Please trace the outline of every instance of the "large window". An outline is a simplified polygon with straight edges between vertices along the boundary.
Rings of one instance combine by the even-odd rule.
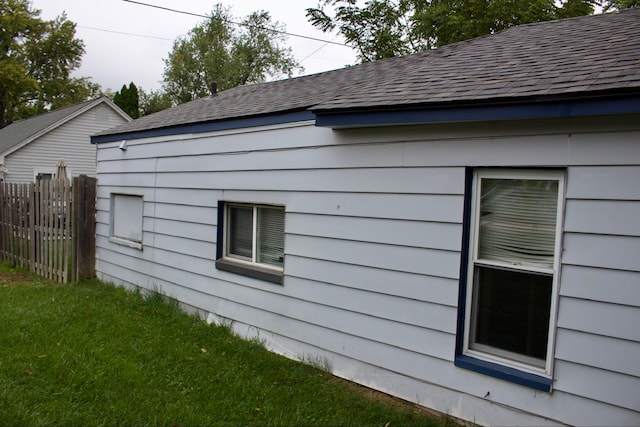
[[[284,208],[279,206],[232,203],[219,203],[219,211],[217,268],[258,278],[277,283],[282,283],[282,274],[284,263]]]
[[[115,243],[123,244],[129,246],[140,249],[142,248],[143,223],[143,197],[139,195],[119,194],[111,194],[111,231],[110,240]]]
[[[464,294],[464,314],[461,347],[458,351],[462,366],[473,365],[490,374],[493,367],[499,375],[546,390],[550,389],[559,260],[559,250],[564,182],[563,173],[552,171],[496,170],[481,170],[474,173],[469,213],[469,231],[468,262],[461,289]]]

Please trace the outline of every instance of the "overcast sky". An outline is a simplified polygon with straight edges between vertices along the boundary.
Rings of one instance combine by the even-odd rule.
[[[65,11],[69,20],[77,23],[76,36],[84,41],[86,52],[82,60],[82,66],[72,75],[87,77],[100,84],[105,91],[109,89],[115,91],[132,81],[140,88],[147,90],[160,88],[164,64],[163,59],[167,58],[176,37],[184,35],[204,18],[177,13],[120,0],[32,0],[33,8],[41,10],[41,18],[48,20],[53,19]],[[317,0],[222,0],[218,1],[192,0],[139,0],[139,2],[202,15],[209,14],[217,2],[230,7],[232,15],[240,19],[257,10],[268,10],[273,20],[285,24],[287,32],[341,43],[342,39],[333,34],[319,32],[307,20],[304,9],[317,6]],[[293,50],[294,57],[305,68],[304,75],[339,68],[356,63],[356,52],[347,47],[290,36],[286,42]]]

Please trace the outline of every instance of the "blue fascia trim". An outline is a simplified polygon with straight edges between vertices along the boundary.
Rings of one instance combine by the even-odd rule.
[[[377,110],[351,112],[347,110],[339,112],[321,111],[316,111],[316,126],[334,128],[385,125],[420,124],[454,122],[530,119],[563,118],[602,115],[640,113],[640,95],[625,97],[536,102],[495,104],[491,105],[481,104],[470,106],[456,106],[402,110]]]
[[[552,386],[552,379],[538,375],[521,371],[517,369],[486,361],[463,355],[457,355],[454,362],[455,366],[496,378],[505,380],[541,391],[546,392],[551,392]]]
[[[91,144],[97,144],[125,140],[129,140],[153,137],[166,136],[191,133],[197,133],[228,130],[270,125],[275,125],[300,121],[315,120],[315,115],[308,111],[300,111],[298,112],[275,115],[245,118],[217,121],[195,123],[175,126],[171,127],[137,131],[126,133],[91,136]]]

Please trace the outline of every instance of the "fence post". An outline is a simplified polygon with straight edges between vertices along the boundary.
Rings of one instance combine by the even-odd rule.
[[[95,237],[96,223],[96,179],[83,175],[74,178],[72,187],[73,199],[72,206],[73,214],[73,233],[72,280],[82,280],[88,278],[95,277],[95,247],[96,241]]]

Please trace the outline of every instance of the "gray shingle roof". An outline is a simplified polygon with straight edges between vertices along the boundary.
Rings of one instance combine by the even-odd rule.
[[[238,87],[221,92],[216,96],[199,99],[134,121],[106,131],[101,135],[112,135],[191,124],[307,110],[326,111],[379,108],[387,109],[507,100],[536,99],[555,96],[588,96],[609,91],[640,91],[640,9],[628,9],[620,12],[518,26],[493,35],[486,36],[411,55],[379,61],[313,75],[266,83]]]
[[[0,130],[0,154],[1,154],[19,144],[64,121],[69,117],[98,100],[90,100],[55,110],[26,119],[17,121],[1,129]]]

